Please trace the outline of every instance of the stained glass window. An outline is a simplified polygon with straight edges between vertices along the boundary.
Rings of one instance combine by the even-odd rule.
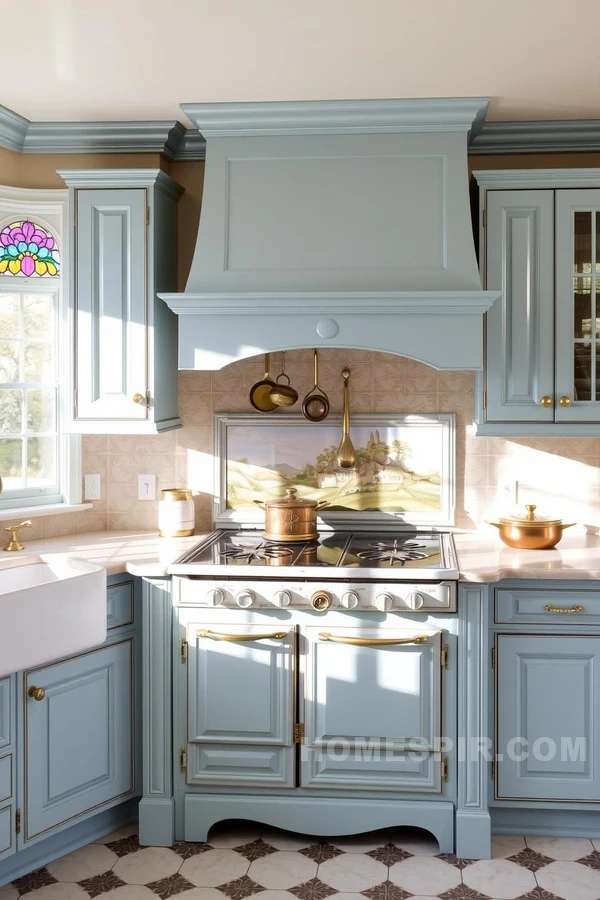
[[[0,275],[31,276],[57,276],[60,271],[60,254],[54,238],[48,231],[38,224],[30,220],[13,222],[0,230]]]

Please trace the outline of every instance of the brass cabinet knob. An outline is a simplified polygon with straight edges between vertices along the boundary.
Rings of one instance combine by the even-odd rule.
[[[566,407],[570,406],[571,402],[571,399],[567,396],[561,396],[559,400],[559,405],[562,407]]]
[[[44,689],[40,687],[31,686],[28,691],[28,696],[32,698],[37,701],[41,701],[45,698],[46,694]]]
[[[552,406],[552,397],[546,395],[541,398],[539,402],[542,407],[548,407]]]
[[[133,395],[133,402],[140,404],[145,402],[145,396],[138,392]]]
[[[312,595],[310,599],[311,606],[318,611],[323,611],[328,609],[332,603],[332,598],[329,592],[322,590],[317,590]]]

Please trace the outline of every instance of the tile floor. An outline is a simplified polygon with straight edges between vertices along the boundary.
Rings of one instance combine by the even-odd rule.
[[[172,848],[140,848],[134,826],[124,829],[76,851],[0,889],[0,900],[74,900],[99,897],[103,900],[152,900],[176,897],[180,900],[333,900],[422,900],[434,897],[450,900],[600,900],[600,842],[583,839],[500,837],[494,840],[494,859],[480,862],[437,853],[437,844],[423,832],[399,829],[381,831],[352,837],[318,839],[243,823],[226,823],[212,829],[207,843],[178,843]]]

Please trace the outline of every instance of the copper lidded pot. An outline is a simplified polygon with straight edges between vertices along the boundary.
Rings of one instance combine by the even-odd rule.
[[[312,541],[318,539],[317,522],[317,511],[328,505],[327,501],[318,501],[298,498],[296,488],[287,488],[285,498],[263,502],[255,499],[254,503],[265,510],[265,530],[263,535],[266,540],[277,542]]]
[[[554,548],[562,538],[563,530],[570,527],[575,523],[564,524],[561,519],[535,515],[536,505],[526,505],[526,514],[507,517],[501,517],[496,521],[487,522],[497,528],[501,539],[505,544],[513,548],[537,550]]]

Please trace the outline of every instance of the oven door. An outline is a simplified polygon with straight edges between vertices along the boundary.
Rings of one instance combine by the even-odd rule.
[[[201,623],[192,610],[183,612],[182,619],[186,619],[186,638],[188,646],[187,784],[256,787],[262,786],[293,787],[295,758],[294,737],[296,632],[293,626],[272,620],[261,624],[222,622]]]
[[[441,735],[441,631],[416,625],[410,629],[395,627],[352,627],[330,626],[325,623],[320,626],[306,626],[301,634],[301,695],[304,699],[305,740],[301,748],[301,785],[306,788],[438,792],[442,791],[441,758],[436,740]]]

